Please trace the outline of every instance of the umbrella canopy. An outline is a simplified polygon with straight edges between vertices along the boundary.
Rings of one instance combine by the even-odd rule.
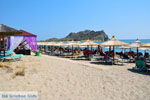
[[[45,45],[47,43],[43,42],[37,42],[37,45]]]
[[[115,46],[123,46],[123,45],[129,45],[127,43],[118,40],[115,38],[115,36],[113,36],[111,39],[101,44],[101,46],[109,46],[109,47],[113,47],[113,52],[114,52]],[[113,55],[113,60],[114,60],[114,55]],[[110,49],[110,48],[109,48]],[[110,50],[109,51],[110,51]]]
[[[122,49],[131,49],[133,47],[127,46],[122,46],[118,48]]]
[[[150,48],[142,47],[141,46],[140,50],[149,51],[150,51]]]
[[[51,46],[55,45],[55,42],[39,42],[36,44],[40,45],[44,45]]]
[[[137,40],[129,45],[131,48],[137,48],[141,47],[142,43],[141,45],[141,40],[140,42],[137,38]]]
[[[120,41],[115,38],[115,37],[114,35],[111,39],[101,44],[101,46],[116,46],[129,45],[127,43]]]
[[[141,45],[141,40],[140,42],[137,38],[137,40],[129,45],[130,47],[138,49],[137,50],[137,58],[139,58],[139,48],[140,48],[142,44]]]
[[[55,42],[46,42],[45,45],[50,46],[56,45],[55,44]]]
[[[3,49],[5,51],[6,47],[5,49],[5,37],[15,35],[21,33],[19,31],[15,29],[2,24],[0,24],[0,43],[1,41],[0,45],[1,49]],[[5,52],[4,52],[4,56],[5,56]]]
[[[67,42],[66,46],[80,46],[82,44],[78,41],[72,41],[68,43]]]
[[[66,46],[66,44],[62,42],[57,42],[59,43],[55,43],[54,46]]]
[[[98,43],[94,43],[94,41],[88,40],[83,43],[81,43],[81,46],[98,46],[99,44]]]
[[[142,44],[141,47],[150,47],[150,43],[146,43],[148,44]]]

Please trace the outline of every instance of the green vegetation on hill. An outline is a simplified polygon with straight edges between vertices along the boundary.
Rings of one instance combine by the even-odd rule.
[[[74,41],[89,40],[94,40],[103,41],[107,41],[109,39],[107,34],[102,30],[100,31],[86,30],[85,31],[81,31],[76,33],[75,32],[71,32],[70,34],[65,37],[60,39],[56,38],[51,38],[45,41],[69,41],[74,40]]]

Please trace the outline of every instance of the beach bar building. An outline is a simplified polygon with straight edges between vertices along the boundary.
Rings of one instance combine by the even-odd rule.
[[[19,54],[25,54],[29,55],[31,51],[31,50],[36,52],[37,50],[37,42],[36,40],[37,36],[31,33],[27,32],[23,30],[17,30],[2,24],[0,24],[0,30],[3,31],[7,31],[9,33],[10,30],[12,33],[14,32],[12,31],[16,32],[15,31],[19,32],[16,34],[10,34],[5,37],[5,39],[2,39],[3,36],[1,36],[0,40],[4,40],[2,41],[5,42],[0,44],[1,48],[2,47],[7,50],[11,50],[14,51]],[[2,46],[1,44],[3,44],[6,46]]]

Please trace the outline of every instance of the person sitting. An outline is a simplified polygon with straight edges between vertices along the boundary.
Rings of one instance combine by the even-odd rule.
[[[84,56],[88,56],[88,54],[89,56],[88,51],[86,47],[83,51]]]
[[[96,55],[98,51],[96,50],[94,50],[93,54]]]
[[[145,52],[144,57],[145,59],[149,58],[149,53]]]
[[[114,57],[115,55],[114,50],[113,50],[109,52],[110,57]]]
[[[98,53],[102,56],[104,56],[105,55],[103,51],[101,46],[98,46]]]
[[[94,50],[89,50],[88,54],[90,55],[88,56],[92,56],[94,54]]]
[[[107,60],[111,57],[107,54],[104,55],[104,60]]]

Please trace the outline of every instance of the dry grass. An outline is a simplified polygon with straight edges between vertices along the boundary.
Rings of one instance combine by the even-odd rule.
[[[12,78],[16,78],[16,76],[25,76],[25,68],[20,68],[16,70],[12,76]]]
[[[12,68],[10,66],[5,63],[1,62],[0,63],[0,68]]]
[[[17,76],[25,76],[25,68],[22,68],[20,69],[15,72],[16,77]]]
[[[0,68],[3,68],[7,70],[6,72],[8,73],[13,72],[14,72],[11,77],[14,78],[16,78],[16,76],[25,76],[25,71],[26,67],[22,66],[17,66],[14,68],[13,69],[10,65],[9,67],[9,64],[4,62],[0,62]]]

